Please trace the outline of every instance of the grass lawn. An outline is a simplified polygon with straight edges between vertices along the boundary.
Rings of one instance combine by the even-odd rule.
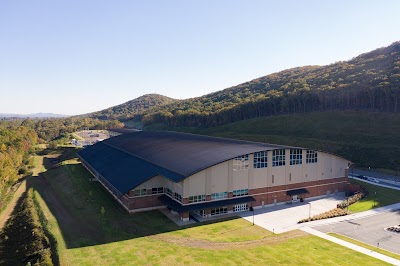
[[[63,162],[62,166],[48,170],[43,176],[31,178],[31,185],[37,189],[37,198],[49,222],[49,228],[57,240],[57,246],[61,265],[203,265],[349,265],[386,265],[380,261],[327,241],[300,231],[295,231],[279,235],[275,235],[240,218],[180,228],[158,211],[153,211],[129,215],[121,209],[99,183],[89,181],[90,175],[75,158]],[[104,214],[99,211],[102,207],[106,210]]]
[[[357,245],[371,250],[382,254],[396,259],[400,260],[400,255],[396,254],[386,250],[379,248],[375,247],[377,246],[372,246],[368,244],[358,241],[348,237],[344,236],[340,234],[334,233],[327,233],[330,235],[343,240]]]
[[[351,180],[351,182],[362,185],[364,187],[369,191],[369,195],[363,199],[349,206],[349,211],[354,212],[352,213],[359,212],[369,210],[375,207],[380,207],[400,202],[400,190],[396,190],[388,188],[378,186],[357,180]],[[376,197],[374,196],[376,191]]]

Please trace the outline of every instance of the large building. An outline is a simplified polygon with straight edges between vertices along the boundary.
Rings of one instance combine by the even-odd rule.
[[[306,198],[343,192],[347,183],[348,168],[352,162],[340,157],[323,152],[301,148],[229,139],[166,131],[139,131],[114,137],[81,150],[78,154],[84,166],[92,173],[127,211],[134,212],[166,207],[180,214],[183,221],[188,221],[190,214],[208,217],[226,213],[244,211],[252,207],[256,208],[286,202],[294,202]]]

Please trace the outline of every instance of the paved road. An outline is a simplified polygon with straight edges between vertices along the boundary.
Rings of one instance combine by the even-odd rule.
[[[400,225],[400,210],[377,214],[359,219],[347,220],[331,224],[314,227],[317,230],[326,233],[333,232],[338,233],[371,245],[376,247],[379,242],[379,247],[395,253],[400,254],[400,234],[396,234],[391,232],[385,231],[384,229],[391,226]]]
[[[400,177],[398,176],[386,174],[379,172],[378,172],[371,170],[363,170],[353,169],[355,170],[350,170],[350,174],[368,176],[377,178],[390,180],[399,182],[400,184]]]

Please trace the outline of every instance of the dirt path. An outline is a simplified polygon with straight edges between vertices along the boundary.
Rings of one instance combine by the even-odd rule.
[[[172,236],[165,234],[161,234],[157,235],[149,236],[149,238],[182,246],[198,248],[216,250],[236,249],[240,249],[260,246],[261,245],[274,245],[285,242],[290,239],[308,235],[308,234],[304,232],[299,230],[294,231],[290,232],[283,235],[278,235],[271,237],[266,237],[258,240],[235,242],[213,242],[205,240]]]
[[[26,191],[26,182],[24,179],[20,184],[16,191],[15,191],[13,196],[11,200],[5,210],[1,213],[0,214],[0,232],[14,210],[17,203],[22,194]]]

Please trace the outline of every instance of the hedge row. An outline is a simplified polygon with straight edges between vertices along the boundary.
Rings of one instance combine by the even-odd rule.
[[[337,208],[344,209],[346,209],[348,206],[353,204],[365,197],[365,192],[359,192],[349,197],[348,196],[347,200],[342,201],[341,203],[337,204]]]
[[[347,215],[347,211],[343,210],[345,209],[338,208],[336,208],[321,214],[313,216],[312,217],[300,220],[298,223],[302,223],[307,222],[319,220],[343,216]]]

